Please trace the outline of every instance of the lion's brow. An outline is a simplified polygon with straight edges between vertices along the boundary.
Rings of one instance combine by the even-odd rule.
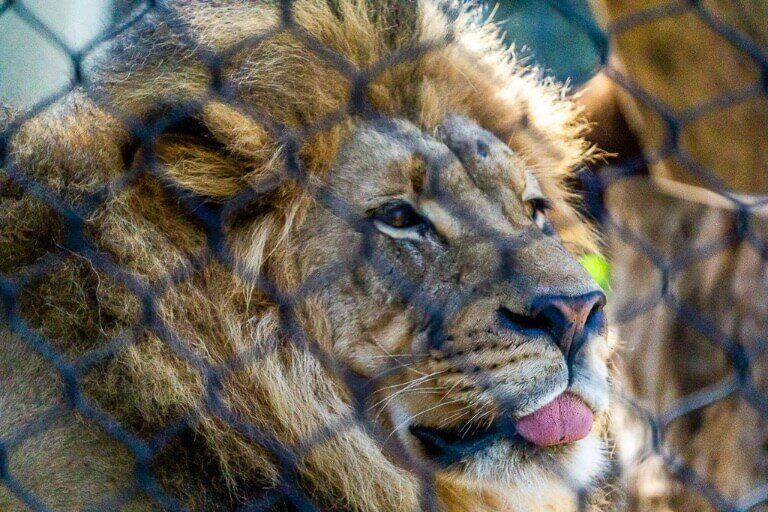
[[[407,175],[415,192],[419,194],[423,190],[426,172],[428,166],[423,156],[418,154],[412,154],[406,163]]]

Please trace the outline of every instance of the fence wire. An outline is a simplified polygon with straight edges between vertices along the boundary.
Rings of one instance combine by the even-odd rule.
[[[133,344],[147,331],[162,340],[176,357],[197,370],[207,388],[200,409],[227,423],[235,432],[272,453],[278,469],[277,483],[250,501],[238,504],[238,509],[254,511],[276,509],[321,510],[301,485],[298,467],[312,448],[357,425],[387,447],[389,456],[422,480],[422,510],[442,510],[436,495],[435,469],[390,446],[367,411],[377,382],[364,379],[317,344],[302,328],[295,308],[306,298],[329,284],[346,265],[368,265],[382,275],[393,272],[385,259],[371,252],[371,224],[334,191],[310,179],[299,157],[303,144],[314,135],[352,118],[376,116],[366,99],[365,89],[383,71],[438,49],[445,41],[402,48],[365,71],[358,69],[304,31],[293,18],[291,0],[280,0],[282,18],[277,26],[219,53],[201,45],[163,1],[149,1],[82,49],[74,50],[20,0],[6,0],[0,7],[0,16],[13,13],[69,56],[73,71],[73,83],[20,115],[14,115],[0,137],[0,169],[8,187],[14,187],[45,202],[63,223],[66,234],[62,250],[47,252],[32,265],[12,275],[0,276],[0,294],[4,324],[58,373],[62,384],[62,403],[0,440],[0,483],[31,510],[47,511],[48,505],[15,476],[8,459],[27,440],[52,427],[60,416],[78,414],[126,447],[135,459],[134,482],[126,482],[125,491],[103,502],[97,510],[122,510],[137,495],[144,492],[162,510],[185,510],[185,505],[159,482],[154,467],[162,451],[202,419],[192,413],[150,435],[141,435],[106,412],[82,390],[87,373]],[[768,259],[768,243],[756,226],[755,213],[768,205],[768,198],[753,202],[734,192],[687,153],[680,140],[683,127],[698,119],[748,100],[768,96],[768,52],[714,15],[704,1],[670,2],[639,10],[603,29],[585,15],[576,0],[547,0],[546,4],[588,36],[599,56],[599,70],[663,120],[666,134],[663,145],[650,156],[622,161],[599,173],[582,176],[589,208],[605,232],[614,234],[653,264],[660,272],[659,293],[638,299],[615,317],[625,323],[660,305],[726,354],[734,373],[723,381],[680,398],[672,407],[657,414],[628,395],[616,392],[615,400],[625,404],[633,417],[647,426],[651,434],[632,465],[655,454],[674,480],[701,495],[716,511],[751,511],[768,503],[768,486],[756,487],[734,501],[665,444],[665,428],[678,418],[738,394],[764,419],[768,418],[768,397],[755,381],[756,367],[764,366],[768,335],[764,324],[762,338],[747,346],[738,336],[727,332],[676,294],[669,283],[688,268],[737,244],[749,244],[765,263]],[[263,274],[254,275],[238,265],[226,240],[225,225],[264,191],[252,187],[219,206],[177,190],[179,202],[205,229],[207,249],[194,260],[169,270],[163,279],[150,283],[121,267],[90,238],[88,222],[98,209],[130,189],[145,172],[164,178],[151,149],[159,136],[176,122],[198,113],[204,105],[196,101],[172,105],[151,121],[126,118],[102,96],[96,84],[89,83],[84,61],[102,44],[130,30],[151,14],[174,28],[196,59],[208,69],[212,78],[208,99],[232,103],[270,131],[284,145],[285,180],[296,183],[346,222],[366,235],[360,253],[302,284],[296,294],[286,294]],[[318,430],[298,445],[287,446],[269,433],[237,416],[219,395],[228,375],[264,357],[271,348],[259,346],[217,366],[206,360],[161,320],[158,302],[169,290],[176,289],[214,263],[226,266],[278,306],[283,337],[314,356],[324,368],[345,383],[353,402],[352,415]],[[706,26],[753,61],[761,73],[757,83],[736,93],[724,94],[682,112],[673,110],[611,63],[611,37],[644,24],[684,13],[695,13]],[[99,105],[122,120],[135,142],[132,148],[144,161],[98,191],[75,203],[34,179],[10,154],[8,144],[24,123],[78,88]],[[673,159],[725,201],[734,212],[737,220],[723,239],[690,249],[670,260],[646,238],[626,225],[599,200],[613,184],[647,166],[650,160]],[[233,55],[288,32],[353,85],[349,103],[295,132],[248,107],[224,78],[223,70]],[[24,290],[58,269],[68,258],[79,258],[133,293],[141,305],[137,322],[109,341],[73,359],[27,322],[21,298]],[[406,277],[394,275],[390,280],[408,304],[423,310],[439,333],[448,313]],[[517,247],[458,204],[445,205],[452,213],[485,231],[501,254],[513,254]],[[478,383],[488,382],[488,377],[477,375]],[[586,509],[587,495],[577,501]],[[755,295],[768,294],[767,289],[757,289]]]

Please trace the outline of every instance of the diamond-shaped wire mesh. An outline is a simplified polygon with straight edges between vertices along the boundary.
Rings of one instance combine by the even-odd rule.
[[[149,0],[85,47],[75,50],[20,0],[1,3],[0,16],[15,15],[70,58],[73,83],[22,113],[0,112],[0,197],[13,207],[0,214],[3,224],[24,226],[15,239],[19,245],[56,240],[48,247],[33,247],[25,259],[11,251],[0,265],[13,270],[0,276],[3,322],[21,343],[16,361],[46,369],[49,377],[29,392],[29,410],[2,412],[17,415],[0,434],[0,482],[14,501],[11,509],[53,510],[26,482],[44,478],[13,470],[27,445],[82,426],[93,433],[92,450],[114,450],[122,466],[90,468],[105,484],[95,483],[89,510],[137,510],[142,499],[163,510],[323,510],[328,500],[311,492],[304,471],[318,449],[361,434],[374,441],[388,460],[418,481],[420,510],[443,510],[436,466],[415,457],[371,416],[370,406],[387,374],[407,368],[420,353],[391,355],[377,376],[368,379],[304,329],[313,296],[333,283],[343,271],[365,268],[383,278],[408,307],[425,315],[430,348],[442,337],[452,314],[475,297],[475,289],[461,293],[449,308],[375,252],[375,225],[343,195],[307,172],[303,148],[316,137],[356,120],[383,120],[369,99],[378,77],[449,45],[450,35],[399,47],[363,70],[317,39],[293,13],[295,1],[281,0],[276,24],[218,50],[202,41],[206,21],[182,19],[172,3]],[[768,396],[766,390],[768,327],[766,274],[768,197],[739,195],[688,150],[684,130],[702,119],[751,102],[764,112],[768,91],[768,48],[719,18],[708,1],[653,3],[599,27],[576,0],[546,0],[551,9],[585,34],[599,56],[599,70],[659,122],[664,136],[640,158],[620,159],[601,171],[585,171],[581,180],[588,207],[609,243],[614,265],[611,322],[629,337],[618,354],[644,336],[664,343],[655,354],[633,353],[617,367],[653,390],[640,397],[616,387],[618,452],[632,454],[610,468],[614,487],[652,487],[660,477],[678,490],[672,509],[693,510],[691,503],[723,511],[762,510],[768,502]],[[696,16],[704,30],[734,48],[754,69],[754,82],[681,109],[665,103],[613,58],[614,43],[631,30],[681,16]],[[349,256],[299,282],[280,282],[242,264],[242,248],[230,245],[228,229],[246,215],[259,215],[253,206],[280,186],[301,190],[362,236],[359,247],[349,247]],[[282,175],[213,201],[176,183],[154,150],[161,136],[194,137],[189,122],[220,103],[233,108],[244,124],[254,123],[281,145]],[[296,130],[280,123],[243,97],[231,69],[235,61],[274,38],[287,37],[319,58],[330,79],[346,83],[347,98]],[[10,146],[27,122],[60,104],[85,98],[107,114],[99,132],[83,134],[96,140],[120,124],[123,154],[101,156],[126,161],[123,172],[96,186],[81,181],[91,171],[74,153],[60,163],[61,176],[45,176],[51,169],[29,168],[34,155],[18,155]],[[186,91],[148,117],[134,118],[92,77],[90,59],[108,67],[103,54],[142,59],[133,46],[160,24],[171,33],[169,54],[184,54],[208,80],[208,91]],[[250,419],[247,412],[268,400],[255,389],[241,390],[253,403],[237,403],[229,392],[250,372],[267,372],[279,345],[294,350],[281,357],[311,356],[320,371],[333,376],[348,404],[324,421],[313,420],[281,435]],[[191,328],[179,333],[166,319],[194,311],[175,304],[193,299],[212,282],[226,283],[225,275],[234,276],[252,292],[247,301],[269,303],[274,337],[255,345],[237,344],[231,353],[213,353]],[[151,245],[125,250],[120,260],[104,248],[104,237],[117,237],[124,230],[152,230],[142,225],[99,224],[103,207],[134,209],[132,191],[139,188],[160,203],[169,192],[178,202],[161,211],[179,211],[183,232],[157,234],[176,248],[194,239],[195,255],[174,249],[162,268],[142,269],[124,254],[158,249]],[[667,218],[655,226],[670,238],[663,245],[627,212],[663,210],[672,193],[662,194],[642,173],[645,168],[671,161],[709,191],[704,201],[696,200],[703,188],[683,188],[679,200],[692,200],[702,223],[685,227],[683,218]],[[158,368],[139,368],[146,372],[169,370],[169,378],[117,415],[108,400],[93,398],[90,389],[115,390],[135,384],[103,378],[106,368],[140,358],[138,350],[155,351]],[[521,240],[504,235],[447,193],[440,195],[441,208],[485,235],[504,261],[513,261]],[[201,432],[214,433],[204,443],[231,443],[232,460],[209,461],[199,448]],[[150,414],[143,403],[163,391],[170,397],[196,393],[196,407],[182,407],[171,398]],[[71,304],[36,303],[29,298],[47,286],[72,299]],[[254,326],[221,325],[216,335],[242,340],[257,332]],[[11,358],[0,367],[10,385],[41,369],[13,367]],[[598,507],[589,495],[598,491],[569,482],[579,508]],[[474,384],[488,389],[494,378],[468,365]],[[213,312],[200,310],[200,316],[177,325],[216,324]],[[126,314],[118,320],[99,301],[117,300]],[[210,16],[238,2],[213,2],[200,8]],[[232,475],[252,473],[259,466],[266,480],[234,481]],[[478,286],[489,286],[494,279],[515,280],[514,272],[506,267]],[[249,310],[229,296],[211,307]],[[25,221],[49,211],[49,222],[29,228]],[[100,316],[65,307],[81,303],[94,305]],[[740,429],[746,424],[759,438],[745,445]],[[605,507],[657,510],[631,501]],[[146,76],[160,87],[176,88],[166,77]],[[707,423],[733,427],[700,436]],[[611,200],[626,180],[642,182]],[[503,408],[511,397],[493,395]],[[75,350],[67,340],[88,340]],[[698,378],[681,383],[675,373]],[[696,339],[696,343],[675,345],[677,339]],[[29,467],[43,468],[44,461],[30,461]],[[643,467],[659,465],[653,476]]]

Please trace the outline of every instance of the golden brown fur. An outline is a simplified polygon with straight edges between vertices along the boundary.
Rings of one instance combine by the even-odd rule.
[[[279,140],[270,127],[283,126],[296,131],[337,111],[345,115],[354,84],[292,34],[284,32],[240,49],[233,45],[273,28],[281,15],[274,3],[178,1],[147,17],[108,47],[89,71],[90,95],[79,89],[33,119],[13,127],[7,172],[14,179],[0,178],[0,272],[16,276],[52,252],[62,261],[25,286],[19,297],[19,315],[72,361],[114,340],[123,340],[113,357],[98,359],[79,379],[86,397],[144,439],[184,417],[189,424],[152,462],[159,484],[192,510],[228,509],[282,482],[273,449],[265,449],[231,419],[241,418],[289,448],[306,441],[319,429],[332,426],[336,433],[313,445],[300,460],[295,485],[329,510],[392,511],[419,510],[420,481],[354,421],[349,425],[351,397],[340,376],[309,354],[282,324],[279,306],[247,277],[260,273],[291,294],[316,270],[310,255],[340,246],[341,226],[315,241],[314,235],[339,221],[325,214],[306,186],[338,179],[339,161],[372,158],[361,148],[370,143],[375,161],[393,157],[384,150],[389,130],[440,151],[431,134],[458,118],[456,132],[499,138],[512,149],[490,148],[505,164],[505,186],[523,186],[523,169],[531,169],[553,206],[551,216],[566,246],[573,252],[594,248],[594,237],[575,212],[564,181],[590,155],[574,105],[562,99],[560,89],[519,65],[499,46],[493,27],[476,25],[466,11],[444,12],[434,2],[299,0],[293,4],[293,20],[307,35],[343,57],[354,69],[370,69],[396,49],[428,42],[440,47],[376,73],[364,93],[368,104],[382,114],[405,120],[382,131],[353,115],[301,141],[301,162],[311,178],[303,187],[285,175],[286,140]],[[47,431],[15,448],[9,458],[11,472],[45,501],[67,511],[95,505],[130,485],[131,456],[80,415],[65,412],[61,433]],[[338,332],[348,312],[329,313],[327,299],[311,294],[296,304],[298,320],[313,344],[365,376],[387,366],[360,338],[381,337],[396,354],[408,353],[410,340],[397,329],[412,329],[410,314],[371,303],[350,341]],[[479,484],[450,473],[438,474],[438,495],[449,510],[571,510],[575,503],[568,487],[553,483],[531,495],[510,482]],[[0,404],[0,439],[9,439],[27,419],[66,399],[41,395],[34,411],[21,415],[12,408],[37,393],[25,381],[50,389],[38,358],[16,336],[4,335],[0,367],[25,366]],[[264,193],[224,223],[232,260],[225,264],[210,255],[200,262],[208,244],[200,219],[176,194],[191,194],[213,207],[251,188]],[[568,254],[549,242],[524,257],[537,263],[524,272],[559,291],[582,293],[594,285]],[[22,172],[68,202],[87,208],[92,193],[108,188],[106,201],[87,215],[84,232],[105,259],[67,235],[77,226],[67,225],[40,199],[18,185]],[[148,127],[180,105],[190,107],[173,126],[158,126],[156,138],[142,141],[126,127],[137,121]],[[447,364],[439,355],[404,367],[376,386],[409,384],[418,370]],[[217,80],[202,62],[207,50],[230,56],[221,67],[222,96],[211,92]],[[465,249],[480,273],[494,260],[487,243]],[[42,446],[36,439],[53,441],[56,453],[45,472],[39,470]],[[519,197],[513,195],[506,215],[519,223],[529,222]],[[608,354],[602,336],[588,350],[599,366]],[[479,353],[493,369],[510,356],[490,349]],[[402,164],[410,179],[422,171],[412,156]],[[2,489],[0,505],[16,510],[20,502]],[[127,168],[144,171],[128,184],[117,181]],[[116,467],[106,479],[90,475],[93,466]],[[139,511],[150,507],[141,491],[130,502]],[[70,462],[92,456],[94,461],[81,471]],[[219,374],[200,371],[199,366],[230,369]],[[541,346],[541,357],[555,357],[556,349]],[[425,408],[416,394],[402,403]],[[358,299],[341,288],[336,301]],[[176,284],[168,279],[171,270],[183,276]],[[382,429],[394,429],[391,418],[382,420]],[[578,452],[564,448],[571,465]],[[139,296],[157,294],[151,306]],[[528,361],[518,371],[537,372]],[[604,416],[596,435],[605,435]],[[469,195],[481,209],[485,200]],[[350,179],[372,180],[359,172]]]

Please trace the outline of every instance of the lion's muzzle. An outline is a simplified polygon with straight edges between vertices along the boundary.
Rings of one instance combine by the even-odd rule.
[[[606,302],[605,295],[600,291],[595,291],[577,296],[543,296],[534,300],[531,309],[531,317],[540,318],[567,359],[570,364],[586,338],[584,334],[595,328],[600,328],[598,324],[603,322],[601,311]]]

